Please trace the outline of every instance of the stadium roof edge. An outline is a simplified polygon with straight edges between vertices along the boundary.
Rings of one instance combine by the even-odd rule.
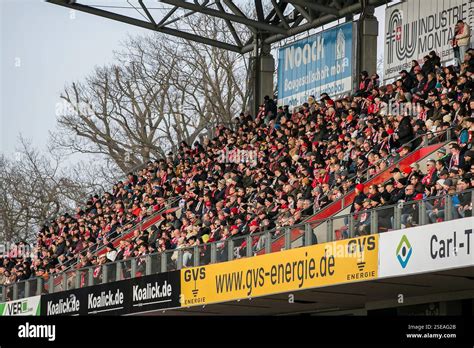
[[[208,0],[190,2],[185,0],[161,0],[160,2],[171,6],[165,15],[159,20],[152,15],[144,0],[137,0],[137,6],[141,7],[145,14],[143,17],[148,21],[102,9],[97,6],[84,4],[85,0],[45,0],[46,2],[110,19],[151,30],[239,53],[244,54],[254,50],[254,44],[257,36],[263,44],[271,44],[311,29],[316,28],[345,17],[361,13],[365,6],[378,6],[390,3],[393,0],[335,0],[331,1],[323,0],[271,0],[271,11],[265,16],[261,0],[255,0],[255,11],[257,18],[253,19],[245,15],[241,8],[231,0],[216,0],[212,3]],[[187,32],[176,27],[171,27],[169,25],[195,13],[202,13],[206,15],[222,19],[225,23],[235,43],[228,42]],[[234,22],[245,26],[252,34],[252,38],[243,45],[244,40],[235,29]],[[188,11],[184,16],[172,19],[173,14],[179,9]],[[284,15],[285,10],[288,14],[288,4],[293,7],[290,14]],[[226,11],[224,4],[229,11]]]

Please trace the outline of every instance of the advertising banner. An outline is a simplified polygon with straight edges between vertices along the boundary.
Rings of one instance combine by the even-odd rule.
[[[378,235],[367,236],[311,246],[257,256],[250,259],[246,258],[200,267],[181,269],[181,303],[182,307],[235,300],[245,298],[254,297],[343,283],[377,279],[378,253]]]
[[[278,68],[278,105],[298,106],[307,101],[308,96],[313,95],[317,98],[323,93],[327,93],[331,96],[339,95],[350,92],[352,88],[353,36],[353,23],[346,23],[297,41],[292,44],[279,49],[278,57],[279,61]]]
[[[44,295],[41,298],[41,315],[120,315],[143,312],[162,309],[179,307],[180,285],[180,271],[174,271],[114,282],[61,292]]]
[[[474,29],[474,2],[470,0],[408,0],[387,8],[385,12],[385,38],[384,61],[384,80],[396,78],[401,70],[410,70],[412,60],[418,60],[421,64],[424,57],[434,50],[441,58],[442,63],[451,62],[454,58],[451,42],[454,36],[454,27],[458,20],[463,20],[471,26],[471,34]],[[473,35],[470,42],[474,41]]]
[[[10,301],[5,303],[0,303],[0,316],[36,316],[40,315],[40,300],[41,296],[34,296],[14,301]]]
[[[474,217],[461,219],[417,227],[380,234],[379,245],[380,255],[379,278],[406,275],[455,268],[474,266],[474,256],[473,252],[474,244],[473,232],[474,224]]]

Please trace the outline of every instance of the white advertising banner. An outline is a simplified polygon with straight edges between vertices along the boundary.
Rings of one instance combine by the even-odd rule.
[[[379,278],[406,275],[455,268],[474,266],[474,240],[473,236],[474,222],[474,217],[470,217],[451,221],[404,229],[380,234],[379,245]]]
[[[36,316],[40,315],[40,302],[41,296],[34,296],[18,300],[6,302],[7,303],[0,303],[0,316]]]
[[[442,63],[451,62],[454,58],[451,41],[454,36],[454,27],[458,20],[463,20],[471,26],[471,32],[474,31],[474,1],[470,0],[409,0],[387,8],[385,14],[384,80],[392,79],[398,76],[399,71],[411,69],[411,60],[418,60],[421,64],[424,56],[435,50],[441,58]],[[471,44],[474,40],[473,34],[471,35]]]

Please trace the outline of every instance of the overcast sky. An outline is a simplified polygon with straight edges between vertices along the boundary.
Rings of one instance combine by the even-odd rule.
[[[44,150],[48,137],[48,131],[54,129],[56,117],[55,112],[61,90],[68,83],[82,78],[91,72],[94,66],[106,64],[113,61],[113,51],[120,48],[120,42],[129,35],[144,34],[147,30],[80,12],[72,12],[66,8],[47,3],[42,0],[0,0],[0,152],[9,155],[14,153],[19,134],[30,139],[35,146]],[[375,11],[382,26],[384,6]],[[383,47],[383,30],[380,31],[378,48]],[[96,3],[104,3],[104,0],[97,0]],[[115,2],[107,0],[108,5]]]

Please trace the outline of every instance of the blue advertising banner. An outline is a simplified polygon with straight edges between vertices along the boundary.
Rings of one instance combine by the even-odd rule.
[[[298,106],[307,101],[307,96],[314,95],[317,99],[323,93],[327,93],[331,96],[339,95],[350,92],[352,88],[352,69],[353,51],[352,47],[353,29],[353,23],[347,23],[300,40],[279,50],[278,81],[278,105]]]

